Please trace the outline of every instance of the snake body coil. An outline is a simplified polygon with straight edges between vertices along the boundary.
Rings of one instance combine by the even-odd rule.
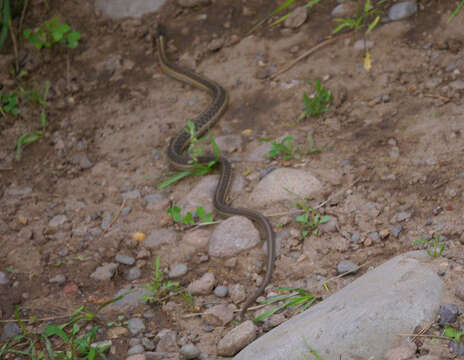
[[[228,95],[225,89],[217,83],[186,69],[180,67],[170,62],[167,57],[165,48],[166,42],[166,37],[163,31],[158,27],[156,39],[159,63],[162,71],[169,76],[200,89],[209,93],[212,99],[209,107],[193,120],[198,137],[201,136],[215,124],[226,110],[228,102]],[[220,178],[214,194],[213,204],[217,212],[225,216],[238,215],[244,216],[255,222],[260,228],[267,242],[267,267],[265,277],[260,286],[252,296],[248,298],[242,308],[240,316],[243,317],[248,307],[261,295],[271,279],[275,256],[275,235],[268,219],[259,212],[241,208],[233,208],[228,205],[226,200],[232,180],[232,170],[230,162],[225,158],[221,156],[218,161],[220,169]],[[184,153],[190,141],[190,135],[183,129],[171,140],[167,152],[167,159],[173,167],[182,170],[192,169],[191,157]],[[216,160],[216,156],[202,156],[197,159],[201,164]]]

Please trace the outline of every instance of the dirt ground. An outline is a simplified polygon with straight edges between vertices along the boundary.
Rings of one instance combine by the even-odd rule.
[[[15,305],[20,305],[25,315],[42,317],[66,314],[83,304],[94,306],[96,300],[110,298],[129,283],[119,271],[111,281],[97,282],[89,277],[100,264],[111,261],[120,252],[136,255],[141,247],[130,238],[134,232],[150,233],[161,226],[170,202],[150,210],[142,199],[147,195],[160,193],[177,204],[200,179],[188,179],[162,192],[156,188],[169,172],[165,154],[168,139],[208,104],[208,95],[166,77],[158,68],[152,38],[158,20],[167,28],[170,57],[222,84],[230,93],[230,106],[212,134],[242,136],[243,145],[229,156],[244,158],[261,144],[259,137],[276,138],[289,134],[302,146],[309,131],[323,152],[289,161],[236,162],[234,171],[244,177],[245,190],[234,195],[234,204],[252,207],[247,190],[256,185],[261,171],[278,165],[309,169],[323,182],[324,191],[309,203],[313,206],[329,198],[321,212],[337,218],[337,229],[299,242],[292,236],[299,228],[291,212],[293,204],[277,204],[262,210],[266,215],[290,211],[288,215],[270,217],[283,242],[271,285],[315,288],[321,278],[337,276],[337,264],[342,260],[375,265],[414,248],[412,241],[422,236],[438,234],[446,244],[446,263],[452,271],[442,278],[450,288],[463,276],[464,244],[464,138],[463,105],[464,85],[463,14],[448,24],[447,17],[456,5],[454,1],[421,1],[418,13],[407,20],[381,24],[371,33],[373,67],[368,73],[363,67],[363,53],[352,46],[362,36],[353,34],[321,49],[272,81],[262,75],[274,72],[327,37],[335,27],[330,15],[337,2],[325,0],[312,11],[306,23],[294,31],[280,26],[262,29],[250,36],[245,35],[253,24],[278,6],[277,0],[217,1],[208,6],[184,10],[171,0],[158,12],[136,20],[109,21],[94,9],[91,1],[50,1],[31,4],[23,27],[33,27],[56,14],[84,35],[80,45],[70,52],[70,68],[68,72],[65,50],[35,50],[27,46],[19,51],[20,64],[29,74],[21,80],[21,87],[51,81],[46,138],[26,148],[20,161],[15,160],[15,142],[20,134],[40,128],[39,109],[22,101],[20,117],[0,117],[0,271],[8,272],[11,286],[0,294],[0,319],[10,319]],[[161,256],[163,267],[185,261],[191,270],[182,281],[186,284],[207,271],[213,271],[221,284],[239,283],[251,287],[250,273],[255,263],[266,259],[261,249],[239,255],[236,272],[226,271],[218,259],[201,260],[204,253],[186,254],[174,246],[164,246],[155,253]],[[334,94],[335,101],[326,115],[297,121],[304,91],[310,93],[316,77]],[[179,306],[154,308],[161,321],[151,325],[153,331],[168,327],[183,335],[195,333],[196,322],[180,317]],[[8,43],[0,56],[2,91],[17,89],[18,85],[9,75],[12,45]],[[141,264],[142,276],[134,282],[142,285],[150,281],[153,255]],[[401,233],[383,240],[374,235],[384,230],[390,233],[401,224]],[[331,282],[331,293],[354,279],[350,277]],[[58,228],[49,225],[51,219],[63,213],[67,218]],[[48,281],[57,274],[66,275],[66,283],[58,285]],[[141,196],[123,201],[122,194],[137,190]],[[122,205],[132,207],[128,216],[117,216]],[[116,219],[108,232],[102,233],[102,223]],[[221,331],[210,335],[210,354]],[[117,349],[127,349],[128,344],[122,341]],[[360,242],[351,240],[359,231]]]

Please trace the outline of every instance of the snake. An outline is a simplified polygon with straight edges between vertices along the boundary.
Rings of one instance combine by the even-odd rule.
[[[196,158],[197,163],[210,164],[214,162],[219,163],[219,180],[214,193],[213,206],[218,214],[228,217],[236,215],[245,217],[257,224],[267,243],[267,259],[265,276],[259,287],[245,302],[240,312],[240,318],[243,319],[248,308],[264,291],[266,286],[270,283],[274,267],[276,247],[275,240],[275,234],[269,220],[261,213],[253,210],[242,208],[233,208],[227,202],[227,198],[233,178],[233,173],[230,161],[224,156],[203,155]],[[172,78],[206,92],[210,95],[211,101],[208,107],[196,117],[192,121],[195,127],[195,132],[199,138],[213,127],[225,112],[228,105],[229,99],[227,91],[216,82],[183,67],[177,65],[169,61],[166,52],[167,37],[162,26],[158,25],[155,36],[159,66],[162,72]],[[192,169],[194,162],[186,150],[190,142],[190,134],[183,128],[171,140],[168,147],[166,156],[169,164],[177,170],[187,171]]]

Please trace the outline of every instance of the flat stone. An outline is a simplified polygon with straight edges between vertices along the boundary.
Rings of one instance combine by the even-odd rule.
[[[140,17],[148,13],[156,11],[165,3],[165,0],[133,0],[129,1],[123,0],[96,0],[95,3],[96,8],[106,15],[114,19],[119,19],[127,17]]]
[[[260,236],[259,232],[250,220],[242,216],[232,216],[221,223],[215,228],[210,238],[208,252],[210,256],[225,257],[229,257],[234,256],[245,250],[255,247],[260,242]]]
[[[66,279],[65,275],[61,274],[59,274],[49,279],[49,283],[63,284],[66,280]]]
[[[20,326],[13,322],[10,323],[6,323],[3,328],[2,335],[0,339],[2,342],[6,342],[13,337],[22,333]]]
[[[23,196],[32,193],[32,188],[28,187],[16,187],[12,185],[6,190],[6,194],[10,196]]]
[[[234,314],[232,310],[227,306],[223,304],[219,304],[211,307],[205,311],[202,315],[202,320],[206,323],[213,326],[226,326],[229,322],[233,320]]]
[[[1,272],[0,270],[0,285],[5,286],[6,284],[7,286],[9,282],[9,278],[8,276],[5,272]]]
[[[306,20],[308,16],[308,10],[305,6],[301,6],[296,8],[295,8],[285,20],[284,22],[284,26],[288,28],[292,28],[295,29],[301,26]]]
[[[175,243],[177,239],[177,235],[174,231],[166,229],[158,229],[153,231],[152,231],[149,235],[144,241],[143,243],[146,248],[156,248],[162,245],[163,244],[173,244]]]
[[[169,272],[168,277],[171,278],[177,278],[181,277],[187,273],[188,272],[188,268],[187,264],[183,263],[179,263],[181,264],[177,264],[173,265]]]
[[[128,320],[128,329],[131,333],[132,335],[136,335],[142,331],[146,328],[144,323],[142,319],[138,318],[132,318]]]
[[[251,202],[257,206],[262,206],[284,200],[295,200],[295,194],[302,196],[311,198],[319,194],[322,190],[322,184],[311,172],[298,169],[286,168],[280,168],[271,172],[260,181],[251,194],[250,198]]]
[[[414,1],[404,1],[406,2],[402,2],[394,4],[390,9],[388,14],[390,19],[394,21],[401,20],[411,16],[416,13],[418,8],[416,2]]]
[[[439,323],[440,325],[444,326],[455,323],[456,322],[459,312],[458,306],[455,304],[444,304],[440,307],[439,314],[440,318]]]
[[[158,339],[158,343],[156,347],[156,352],[158,352],[173,353],[178,351],[177,338],[177,334],[175,331],[168,329],[163,329],[157,334],[156,338]]]
[[[180,350],[181,355],[186,359],[189,360],[198,358],[200,355],[201,354],[199,349],[193,344],[192,343],[188,343],[188,344],[182,346]]]
[[[215,277],[213,273],[207,272],[200,279],[196,280],[195,280],[188,285],[187,290],[189,292],[193,295],[207,295],[211,292],[214,287],[216,283],[216,281]]]
[[[433,321],[439,309],[443,293],[443,283],[434,270],[433,259],[424,252],[416,251],[398,256],[362,276],[328,298],[282,324],[264,335],[241,351],[234,359],[239,360],[252,359],[258,353],[260,360],[276,360],[281,359],[294,360],[301,359],[301,354],[307,354],[309,345],[325,360],[337,360],[342,353],[344,360],[367,359],[371,357],[382,359],[387,351],[397,345],[397,333],[413,332],[418,323]]]
[[[128,281],[133,281],[141,277],[142,273],[140,268],[136,266],[135,266],[131,268],[124,274],[124,278]]]
[[[233,356],[244,347],[250,343],[256,338],[257,334],[257,328],[252,321],[248,320],[233,329],[228,333],[219,341],[217,350],[219,355],[224,356]],[[252,356],[244,358],[242,359],[256,359],[256,354],[259,354],[259,353],[254,352]],[[260,353],[259,359],[263,359]]]
[[[99,281],[106,281],[111,279],[114,275],[118,266],[117,264],[113,263],[107,263],[97,268],[90,276],[93,279]]]
[[[133,265],[135,262],[135,258],[131,256],[123,254],[117,254],[115,258],[116,261],[122,264],[129,265]]]
[[[67,220],[67,219],[66,215],[55,215],[49,222],[49,227],[56,228],[64,224]]]
[[[348,260],[342,260],[344,261],[340,261],[337,266],[337,270],[338,274],[343,274],[349,272],[349,274],[355,274],[358,270],[359,266],[354,263]]]

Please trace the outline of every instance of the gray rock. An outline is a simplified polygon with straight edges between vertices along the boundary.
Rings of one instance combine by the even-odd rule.
[[[106,263],[98,268],[89,276],[93,279],[99,281],[106,281],[111,279],[114,275],[118,266],[117,264],[113,263]]]
[[[413,15],[417,12],[417,5],[415,1],[407,1],[403,2],[397,3],[390,8],[388,16],[393,21],[401,20]]]
[[[124,207],[123,209],[122,207],[121,214],[122,216],[126,216],[129,215],[129,214],[132,210],[132,208],[130,207]]]
[[[67,221],[67,219],[66,215],[55,215],[49,222],[49,227],[53,228],[57,228],[62,225]]]
[[[11,185],[6,191],[6,195],[13,196],[22,196],[30,194],[32,192],[32,188],[28,187],[17,187],[13,185]]]
[[[139,267],[137,266],[135,266],[131,268],[124,274],[124,278],[128,281],[133,281],[141,277],[142,273]]]
[[[242,349],[250,343],[256,338],[257,334],[257,328],[252,321],[248,320],[233,329],[229,332],[219,341],[217,349],[219,355],[224,356],[232,356]],[[260,359],[263,359],[261,353],[254,352],[252,356],[243,358],[244,359],[254,359],[256,354],[260,354]],[[272,347],[274,351],[277,350]]]
[[[288,28],[292,28],[294,29],[300,27],[306,20],[308,16],[308,10],[305,6],[301,6],[296,8],[290,13],[290,14],[284,22],[284,26]]]
[[[96,8],[106,15],[114,19],[119,19],[127,17],[140,17],[147,13],[153,12],[159,9],[165,2],[165,0],[133,0],[129,1],[123,0],[96,0],[95,4]]]
[[[223,326],[227,325],[231,321],[232,321],[234,316],[234,312],[227,306],[223,304],[219,304],[211,307],[205,311],[202,315],[202,320],[206,323],[213,326]]]
[[[196,248],[203,248],[207,246],[208,244],[211,233],[211,231],[204,229],[199,229],[185,233],[181,241]]]
[[[332,10],[331,15],[332,17],[337,18],[341,18],[352,17],[356,12],[356,2],[351,1],[347,1],[338,5]]]
[[[159,194],[151,194],[146,196],[145,195],[144,199],[148,205],[149,204],[150,204],[158,202],[164,200],[165,198],[163,195]]]
[[[226,152],[233,152],[241,148],[242,146],[243,140],[242,142],[242,137],[238,135],[227,135],[223,136],[220,136],[215,139],[217,144],[221,150],[221,151]]]
[[[181,277],[187,273],[188,272],[188,268],[187,264],[183,263],[179,263],[181,264],[177,264],[173,265],[170,270],[168,276],[170,278],[177,278]]]
[[[157,334],[156,338],[158,339],[158,343],[156,347],[156,352],[162,352],[169,353],[178,352],[177,337],[177,335],[175,331],[168,329],[163,329]]]
[[[133,265],[135,262],[135,258],[131,256],[123,254],[117,254],[115,258],[116,261],[122,264],[129,265]]]
[[[406,360],[412,358],[414,354],[415,355],[417,348],[416,344],[414,343],[407,343],[392,349],[387,352],[384,358],[384,360]]]
[[[234,304],[238,304],[242,302],[246,299],[246,293],[245,288],[243,285],[239,284],[234,284],[229,286],[229,291],[230,297],[232,301]]]
[[[255,247],[260,242],[260,235],[258,231],[250,220],[242,216],[232,216],[221,223],[215,228],[210,238],[208,252],[210,256],[225,257],[229,257],[234,256],[245,250]]]
[[[152,231],[145,240],[143,245],[147,248],[156,248],[163,244],[173,244],[175,243],[177,239],[177,235],[174,231],[166,229],[157,229],[153,231]]]
[[[379,240],[380,237],[378,232],[372,232],[368,234],[368,237],[375,241],[378,240]]]
[[[396,213],[392,220],[392,222],[402,222],[410,218],[411,217],[411,213],[409,212],[403,211]]]
[[[116,293],[115,297],[123,296],[122,298],[106,307],[101,311],[106,312],[117,311],[124,312],[128,312],[135,308],[139,305],[144,303],[143,296],[151,294],[143,287],[141,286],[132,287],[134,286],[129,286],[123,288]]]
[[[187,290],[189,292],[193,295],[206,295],[210,294],[216,283],[216,280],[214,274],[210,272],[207,272],[199,279],[192,282],[188,285]]]
[[[358,265],[348,260],[344,260],[340,262],[339,262],[337,266],[337,270],[338,274],[342,274],[345,273],[350,272],[350,276],[351,274],[355,274],[358,270]]]
[[[451,324],[455,322],[456,322],[459,312],[458,306],[455,304],[444,304],[440,307],[439,314],[440,317],[439,324],[443,326]]]
[[[6,323],[3,329],[2,335],[0,339],[2,342],[6,342],[13,337],[22,333],[20,326],[13,322],[9,323]]]
[[[219,285],[221,286],[217,286],[214,290],[214,294],[217,296],[222,298],[227,296],[228,292],[228,288],[227,286]]]
[[[233,360],[253,359],[256,354],[260,354],[260,360],[275,360],[279,359],[296,360],[301,358],[301,354],[308,354],[307,343],[326,360],[337,360],[341,354],[345,360],[364,359],[371,357],[382,359],[386,352],[397,344],[397,334],[401,332],[412,332],[418,323],[433,321],[438,311],[443,293],[443,283],[430,263],[434,260],[423,251],[403,254],[368,272],[328,298],[282,324],[261,337],[239,353]],[[411,299],[421,299],[421,301],[411,301]]]
[[[82,153],[81,152],[74,155],[71,160],[72,163],[79,166],[82,170],[85,170],[90,168],[94,165],[93,164],[89,159],[87,155],[88,154]]]
[[[395,226],[393,230],[392,229],[391,233],[395,238],[397,238],[399,237],[399,233],[403,230],[403,226],[402,225],[399,225]]]
[[[139,199],[141,196],[140,191],[136,189],[137,190],[134,190],[122,193],[121,196],[123,200],[132,200]]]
[[[319,225],[318,228],[318,229],[321,234],[326,233],[337,232],[338,230],[338,221],[336,217],[332,216],[330,216],[330,218],[328,222],[324,224]]]
[[[49,279],[49,283],[63,284],[66,280],[66,279],[65,275],[61,274],[59,274]]]
[[[462,80],[456,80],[449,83],[448,86],[455,90],[464,90],[464,81]]]
[[[319,180],[314,177],[310,172],[298,169],[286,168],[280,168],[273,171],[261,180],[254,189],[250,197],[251,202],[257,206],[264,206],[278,201],[295,199],[295,194],[307,197],[312,197],[318,195],[322,190],[322,185]]]
[[[357,51],[363,51],[366,49],[370,49],[374,46],[374,42],[370,40],[368,40],[360,39],[355,42],[353,46],[353,49]]]
[[[212,40],[207,46],[208,50],[213,52],[216,51],[217,51],[223,47],[225,42],[223,37],[219,37]]]
[[[267,142],[260,144],[256,146],[248,152],[248,154],[246,158],[247,161],[252,162],[259,162],[263,161],[267,159],[267,155],[269,152],[271,148],[271,143]]]
[[[145,349],[150,351],[155,349],[156,346],[154,342],[148,338],[144,337],[141,342],[144,348]]]
[[[461,356],[464,355],[464,344],[462,341],[459,343],[457,343],[453,340],[450,345],[451,349],[455,352],[457,356]]]
[[[200,355],[201,354],[199,349],[193,344],[192,343],[188,343],[188,344],[183,345],[180,350],[180,354],[186,359],[189,360],[198,358]]]
[[[461,300],[464,301],[464,282],[461,282],[461,283],[457,285],[457,287],[455,291],[455,295]]]
[[[197,6],[206,5],[210,3],[210,0],[177,0],[178,5],[182,6],[183,7],[192,8]]]
[[[144,347],[142,345],[138,344],[130,348],[127,353],[129,355],[139,354],[144,352]]]
[[[354,232],[351,237],[351,241],[355,243],[360,243],[361,241],[361,236],[360,232]]]
[[[130,339],[129,340],[128,344],[130,347],[134,347],[133,346],[141,344],[141,339],[137,338],[132,338]]]
[[[3,286],[8,285],[9,281],[9,279],[8,275],[4,272],[1,272],[0,270],[0,286]]]
[[[144,329],[146,328],[143,320],[139,318],[132,318],[128,320],[128,329],[131,333],[132,335],[136,335],[142,331],[146,330]]]

